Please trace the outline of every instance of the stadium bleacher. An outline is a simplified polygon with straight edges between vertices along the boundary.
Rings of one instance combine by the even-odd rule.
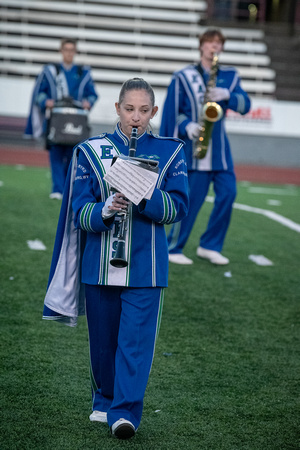
[[[61,37],[77,38],[79,54],[75,57],[78,64],[90,64],[100,98],[89,115],[93,134],[112,129],[117,120],[114,106],[121,84],[127,79],[134,76],[142,76],[153,85],[159,111],[152,121],[153,130],[158,130],[163,103],[172,72],[189,63],[199,61],[198,37],[210,24],[219,26],[227,38],[225,49],[220,58],[220,64],[237,67],[242,79],[242,85],[256,103],[263,105],[273,99],[298,101],[294,91],[287,97],[287,87],[296,86],[295,77],[286,83],[290,67],[290,46],[281,47],[282,29],[274,25],[274,31],[270,34],[267,27],[238,21],[211,20],[208,13],[212,2],[196,0],[0,0],[0,143],[34,147],[34,143],[22,139],[35,78],[44,64],[60,61],[59,49]],[[286,152],[278,151],[278,136],[249,134],[240,147],[240,135],[234,126],[230,133],[235,161],[240,164],[258,164],[299,167],[298,140],[294,137],[284,144]],[[284,74],[284,94],[280,98],[278,71],[282,66]],[[286,52],[287,64],[282,62],[282,54]],[[293,64],[296,68],[296,57],[293,57]],[[42,149],[44,144],[36,142]],[[277,59],[275,53],[280,49]]]
[[[94,0],[70,1],[0,0],[0,77],[22,77],[32,80],[40,71],[44,63],[59,61],[58,49],[61,37],[69,36],[78,39],[78,50],[77,63],[91,65],[96,84],[113,86],[117,87],[127,78],[138,75],[146,78],[156,90],[164,91],[169,83],[172,72],[191,62],[196,62],[199,58],[198,43],[197,37],[206,27],[199,25],[205,19],[207,8],[207,1],[179,0]],[[275,90],[275,72],[271,68],[263,31],[257,29],[227,28],[222,30],[227,38],[224,52],[220,58],[220,64],[233,65],[238,69],[242,79],[242,85],[252,96],[273,97]]]

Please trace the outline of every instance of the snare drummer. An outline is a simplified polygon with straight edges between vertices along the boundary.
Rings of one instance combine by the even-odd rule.
[[[47,109],[51,111],[56,101],[68,97],[81,102],[84,109],[90,110],[98,98],[92,78],[89,66],[80,66],[73,63],[74,58],[77,50],[76,44],[76,40],[67,38],[61,41],[60,52],[62,56],[62,62],[59,64],[52,64],[46,65],[37,79],[32,98],[31,110],[26,129],[25,136],[39,137],[46,131],[45,114]],[[48,148],[51,168],[52,180],[52,192],[49,198],[56,199],[61,199],[64,188],[68,168],[72,155],[73,145],[57,145],[52,145]]]

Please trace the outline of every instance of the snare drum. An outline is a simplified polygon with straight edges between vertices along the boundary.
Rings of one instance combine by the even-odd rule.
[[[73,146],[77,144],[83,140],[88,138],[90,133],[90,128],[88,122],[88,111],[74,107],[55,106],[52,110],[50,115],[46,139],[47,143],[47,147],[54,144]]]

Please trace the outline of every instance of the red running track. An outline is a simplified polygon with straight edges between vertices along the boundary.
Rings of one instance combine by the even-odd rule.
[[[245,165],[236,165],[235,170],[238,181],[244,181],[264,183],[275,184],[291,184],[300,186],[300,169],[255,166]],[[22,165],[36,167],[49,167],[49,161],[48,152],[39,148],[31,149],[27,147],[3,145],[0,145],[0,164],[5,165]]]

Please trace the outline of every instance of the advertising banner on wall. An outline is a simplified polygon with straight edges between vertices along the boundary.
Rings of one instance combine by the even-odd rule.
[[[252,106],[250,111],[247,115],[242,116],[232,111],[227,112],[226,128],[229,133],[240,134],[250,134],[272,136],[276,136],[300,138],[300,128],[299,124],[300,116],[300,102],[289,102],[260,98],[252,98]],[[35,80],[27,79],[1,77],[0,84],[0,115],[4,116],[27,117],[29,110],[32,92]],[[105,90],[101,84],[97,88],[101,98],[97,102],[90,115],[90,119],[91,123],[113,124],[117,122],[117,117],[114,104],[118,99],[119,91],[120,86],[105,86]],[[159,129],[162,111],[166,93],[166,89],[155,89],[156,103],[159,108],[158,114],[153,118],[152,123],[154,128]]]
[[[263,99],[253,98],[251,109],[247,115],[243,116],[232,111],[227,111],[226,128],[229,133],[244,134],[251,134],[272,136],[295,137],[300,137],[300,128],[299,124],[300,118],[300,102],[289,102]]]

